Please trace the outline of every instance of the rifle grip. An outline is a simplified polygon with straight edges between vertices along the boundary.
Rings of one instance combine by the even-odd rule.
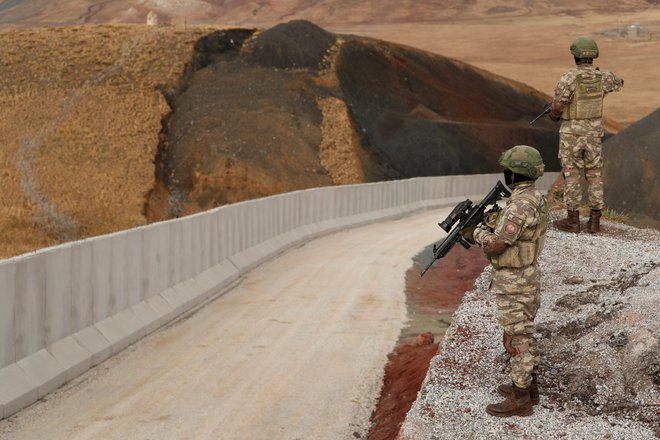
[[[471,246],[471,245],[465,238],[461,237],[459,241],[459,242],[465,249],[469,249]]]

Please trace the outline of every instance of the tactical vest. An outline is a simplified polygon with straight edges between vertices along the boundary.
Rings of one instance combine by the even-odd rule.
[[[506,268],[520,268],[529,266],[535,263],[544,246],[545,240],[545,233],[547,229],[548,221],[548,207],[545,198],[538,199],[531,194],[527,193],[522,193],[511,197],[518,199],[523,199],[529,201],[539,213],[539,223],[536,225],[531,237],[523,238],[522,236],[525,231],[521,232],[521,237],[511,245],[507,247],[503,253],[497,256],[491,257],[491,263],[495,269]]]
[[[576,79],[576,87],[572,101],[566,107],[562,115],[562,119],[567,120],[593,119],[602,117],[604,93],[602,77],[602,71],[593,70],[594,77],[590,78],[583,72],[578,73]]]

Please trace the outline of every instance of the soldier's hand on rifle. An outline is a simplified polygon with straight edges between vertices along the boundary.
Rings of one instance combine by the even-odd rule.
[[[488,257],[492,257],[500,255],[506,250],[507,246],[506,242],[501,238],[495,235],[491,235],[487,240],[483,247],[484,252]]]
[[[474,232],[476,228],[477,227],[468,227],[459,231],[460,235],[467,241],[472,244],[475,244],[474,236]]]
[[[554,101],[551,103],[549,116],[551,120],[556,122],[560,120],[565,107],[565,105],[560,101]]]

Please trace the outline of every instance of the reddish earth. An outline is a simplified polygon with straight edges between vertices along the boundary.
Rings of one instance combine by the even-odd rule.
[[[406,292],[411,320],[410,328],[419,328],[420,323],[432,327],[420,332],[416,337],[406,337],[407,330],[402,331],[402,337],[394,351],[389,356],[389,361],[385,368],[385,376],[380,398],[376,409],[372,415],[372,427],[368,435],[368,440],[386,440],[395,439],[409,409],[416,398],[433,356],[437,354],[444,329],[434,328],[430,322],[442,314],[451,314],[459,305],[465,292],[471,290],[476,279],[488,263],[480,249],[474,245],[469,251],[457,246],[444,258],[439,261],[420,279],[419,274],[427,262],[432,250],[427,248],[415,257],[413,267],[406,273]],[[440,332],[439,337],[433,337]]]

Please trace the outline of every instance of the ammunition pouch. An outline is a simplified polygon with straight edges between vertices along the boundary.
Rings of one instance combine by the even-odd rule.
[[[531,238],[527,240],[518,240],[508,246],[501,255],[493,256],[489,256],[494,269],[507,268],[520,268],[529,266],[535,263],[544,246],[545,240],[545,233],[547,229],[547,214],[548,208],[546,203],[540,204],[534,197],[524,194],[517,196],[523,198],[530,202],[535,208],[541,210],[541,221],[537,226]]]
[[[491,257],[491,262],[495,268],[521,268],[533,264],[537,256],[540,252],[536,242],[532,241],[516,241],[515,243],[507,247],[505,251],[500,255]]]

